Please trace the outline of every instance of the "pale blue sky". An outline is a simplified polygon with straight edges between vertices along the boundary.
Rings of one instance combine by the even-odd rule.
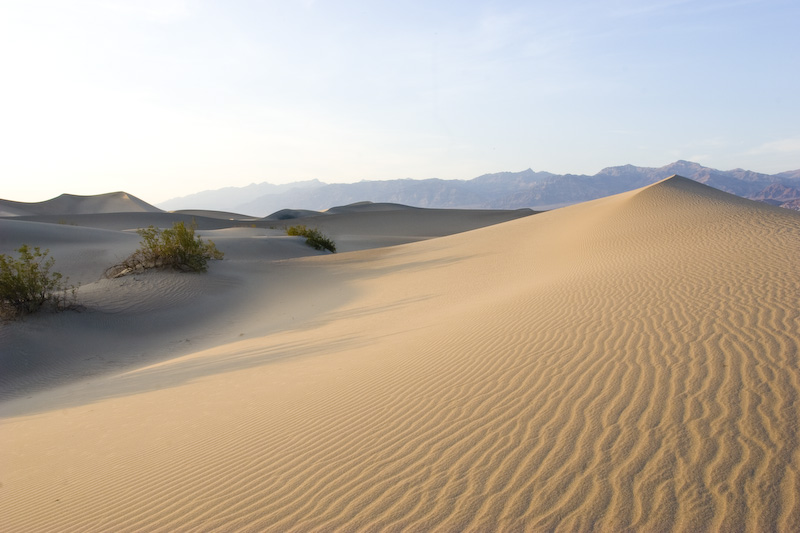
[[[402,178],[468,179],[484,173],[526,169],[593,174],[609,165],[660,166],[682,158],[720,169],[742,168],[771,173],[800,168],[800,3],[795,0],[632,0],[495,2],[365,1],[0,0],[0,198],[38,202],[62,193],[91,194],[123,190],[154,203],[196,191],[266,181],[277,183],[316,178],[330,182]]]

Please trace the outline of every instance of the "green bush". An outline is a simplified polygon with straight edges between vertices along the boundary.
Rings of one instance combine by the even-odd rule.
[[[224,254],[218,250],[212,241],[204,242],[199,236],[195,236],[196,224],[187,227],[183,222],[176,222],[171,229],[162,230],[153,226],[136,231],[143,239],[140,243],[141,247],[123,262],[110,268],[106,273],[107,277],[119,277],[133,272],[156,268],[165,269],[172,269],[185,272],[205,272],[208,267],[208,261],[212,259],[222,259]]]
[[[76,288],[72,286],[68,287],[61,273],[52,271],[55,262],[54,258],[48,258],[49,250],[41,251],[39,247],[31,248],[23,244],[17,251],[20,256],[16,259],[9,255],[0,254],[0,317],[6,319],[36,312],[48,304],[57,309],[63,309],[74,301]]]
[[[335,254],[336,250],[335,243],[329,238],[325,236],[317,229],[310,229],[303,225],[298,225],[296,226],[291,226],[286,229],[287,235],[294,236],[299,236],[306,237],[306,244],[318,250],[327,250]]]

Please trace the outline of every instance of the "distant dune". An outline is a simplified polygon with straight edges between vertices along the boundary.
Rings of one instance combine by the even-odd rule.
[[[133,196],[123,192],[115,192],[106,194],[83,196],[64,194],[47,201],[31,203],[10,201],[0,199],[0,216],[68,215],[76,214],[134,212],[161,212],[161,210]]]
[[[342,213],[310,217],[352,245],[353,252],[322,255],[275,228],[234,226],[203,230],[227,256],[202,276],[157,272],[111,280],[87,281],[78,292],[85,310],[38,316],[0,326],[1,531],[800,531],[800,306],[800,213],[736,197],[677,176],[643,188],[533,216],[495,212],[351,208]],[[100,263],[137,246],[135,233],[0,218],[0,247],[17,238],[52,246],[74,277],[91,279]]]

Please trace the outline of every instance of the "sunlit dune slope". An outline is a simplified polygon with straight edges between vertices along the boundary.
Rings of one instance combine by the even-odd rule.
[[[619,530],[800,531],[799,353],[800,339],[800,215],[727,195],[677,176],[643,189],[470,232],[397,247],[288,261],[298,320],[280,331],[258,334],[127,373],[73,386],[72,397],[93,398],[82,405],[4,419],[0,529],[45,531],[232,530],[273,531],[464,531]],[[271,316],[279,302],[264,301],[254,318]],[[326,285],[337,283],[336,297]]]

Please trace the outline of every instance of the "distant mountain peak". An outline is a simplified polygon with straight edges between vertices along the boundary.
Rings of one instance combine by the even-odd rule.
[[[675,162],[665,166],[664,169],[681,169],[695,171],[703,169],[713,170],[703,166],[698,163],[690,161],[684,160],[679,160]]]

